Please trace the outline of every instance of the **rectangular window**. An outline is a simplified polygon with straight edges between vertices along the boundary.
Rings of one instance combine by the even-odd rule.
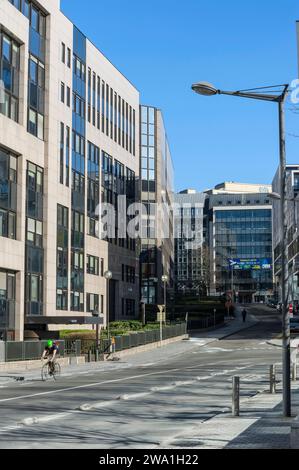
[[[70,68],[71,68],[71,49],[69,48],[67,48],[67,67]]]
[[[87,258],[87,273],[93,275],[98,276],[99,274],[99,258],[94,256],[88,255]]]
[[[93,313],[95,312],[99,313],[99,295],[97,294],[89,294],[88,292],[87,297],[87,310],[89,313]]]
[[[3,84],[3,88],[0,89],[0,113],[17,122],[18,122],[19,87],[19,81],[20,77],[19,64],[20,60],[19,45],[7,35],[0,31],[0,80]]]
[[[70,87],[67,87],[67,99],[66,103],[69,108],[70,106],[70,100],[71,92]]]
[[[65,101],[65,85],[62,81],[61,83],[61,87],[60,98],[62,103],[66,102]]]
[[[64,43],[62,41],[62,58],[61,58],[63,63],[65,64],[66,56],[66,47]]]
[[[60,123],[60,173],[59,180],[61,184],[64,184],[64,124],[62,123]]]

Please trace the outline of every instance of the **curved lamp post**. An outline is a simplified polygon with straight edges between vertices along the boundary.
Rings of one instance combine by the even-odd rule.
[[[111,352],[110,335],[110,307],[109,288],[109,282],[112,278],[113,277],[113,273],[109,270],[107,270],[104,274],[104,278],[106,279],[107,283],[107,300],[106,305],[107,311],[106,315],[107,319],[107,335],[109,343],[109,352]]]
[[[288,256],[286,239],[287,241],[286,211],[287,213],[286,186],[286,155],[285,132],[285,124],[284,105],[288,95],[289,85],[286,84],[238,91],[224,91],[219,89],[207,82],[200,82],[192,85],[192,90],[198,94],[206,96],[211,96],[219,94],[272,102],[278,103],[279,120],[280,158],[280,222],[281,244],[281,273],[282,295],[282,323],[283,345],[283,412],[285,417],[291,417],[291,377],[290,354],[290,321],[288,312],[287,279],[287,264]]]
[[[169,279],[168,275],[163,275],[162,278],[161,278],[164,285],[164,305],[165,319],[165,323],[166,321],[166,306],[167,302],[166,293],[166,287],[169,280]]]

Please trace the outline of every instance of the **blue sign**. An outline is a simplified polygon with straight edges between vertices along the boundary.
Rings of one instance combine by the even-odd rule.
[[[229,258],[231,259],[228,259],[229,264],[229,268],[235,270],[271,270],[272,268],[272,259],[270,258],[241,258],[235,259]]]

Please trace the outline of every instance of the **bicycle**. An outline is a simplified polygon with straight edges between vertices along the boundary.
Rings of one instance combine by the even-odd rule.
[[[54,367],[53,371],[51,367],[50,368],[50,363],[49,361],[44,364],[43,365],[41,369],[41,375],[42,381],[46,381],[49,377],[53,377],[54,381],[55,381],[60,377],[61,371],[61,367],[59,363],[58,362],[54,362]]]

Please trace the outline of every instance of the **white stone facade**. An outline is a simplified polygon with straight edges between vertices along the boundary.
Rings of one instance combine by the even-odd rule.
[[[11,339],[22,340],[25,320],[25,256],[26,234],[26,178],[27,162],[36,163],[44,172],[43,229],[44,268],[43,277],[43,316],[54,317],[91,316],[91,312],[87,312],[87,293],[95,294],[104,297],[104,317],[107,313],[106,282],[104,276],[87,274],[87,255],[92,255],[104,260],[104,272],[108,269],[112,271],[116,287],[113,317],[117,319],[123,318],[122,299],[131,299],[135,301],[134,317],[138,314],[139,300],[139,262],[137,252],[117,246],[88,235],[87,198],[87,182],[85,187],[84,279],[84,311],[75,312],[70,309],[71,275],[71,260],[70,251],[72,204],[72,141],[73,115],[72,111],[73,73],[73,25],[60,10],[60,0],[40,0],[36,4],[46,15],[45,91],[44,140],[30,134],[27,130],[28,97],[29,22],[25,15],[7,0],[0,0],[0,30],[4,31],[20,45],[20,70],[18,123],[0,113],[0,148],[7,150],[18,157],[17,183],[18,187],[16,229],[16,240],[0,236],[0,270],[13,272],[16,276],[15,297],[15,325]],[[139,92],[107,59],[91,42],[86,39],[86,56],[85,159],[87,163],[88,154],[87,143],[91,142],[99,148],[100,152],[104,151],[133,172],[137,182],[139,174]],[[119,96],[127,104],[132,117],[135,110],[135,155],[121,145],[95,125],[87,120],[88,102],[87,77],[89,68],[102,81],[108,84],[117,104]],[[68,302],[68,310],[57,310],[56,301],[57,287],[57,203],[69,209]],[[70,186],[60,183],[60,123],[70,129]],[[136,278],[134,285],[122,281],[122,264],[135,268]],[[65,102],[61,102],[61,83],[70,88],[70,106]],[[67,56],[69,47],[71,53],[70,67],[62,61],[62,48],[64,44]],[[48,329],[57,329],[70,328],[65,325],[49,325]],[[113,122],[117,124],[118,115],[113,107]],[[101,162],[99,178],[101,195]],[[85,164],[85,180],[87,181],[87,164]]]

